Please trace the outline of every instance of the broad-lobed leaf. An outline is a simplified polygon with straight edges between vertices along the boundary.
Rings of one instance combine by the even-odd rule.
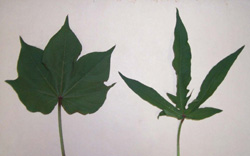
[[[217,88],[221,83],[223,81],[232,65],[238,56],[241,52],[243,50],[244,46],[243,46],[235,52],[225,58],[218,63],[211,69],[206,77],[203,82],[201,86],[200,91],[198,95],[195,100],[190,103],[189,106],[188,111],[189,113],[199,108],[199,106],[203,103],[214,93]]]
[[[173,48],[174,54],[174,59],[172,63],[173,66],[175,70],[177,78],[177,90],[176,97],[177,101],[176,103],[177,107],[181,109],[182,111],[183,112],[187,103],[188,99],[187,95],[189,91],[187,88],[191,80],[191,51],[190,47],[188,43],[188,35],[184,25],[179,15],[179,12],[177,8],[176,15],[176,24],[174,34],[175,36]]]
[[[19,98],[29,111],[34,112],[38,111],[44,113],[42,114],[47,114],[51,112],[55,106],[57,102],[57,93],[54,88],[50,81],[50,77],[49,72],[42,62],[42,57],[44,52],[40,49],[29,45],[25,43],[20,36],[21,46],[21,51],[19,57],[17,69],[18,73],[18,78],[15,80],[7,80],[6,82],[12,86],[14,90],[18,93]]]
[[[161,109],[166,111],[168,116],[170,116],[174,117],[178,119],[181,118],[181,112],[177,109],[152,88],[149,87],[141,83],[140,82],[126,77],[120,73],[119,73],[122,78],[128,86],[131,89],[139,96],[144,100],[157,107]]]
[[[110,68],[110,61],[111,55],[115,47],[112,48],[105,52],[96,52],[90,53],[82,57],[77,61],[75,65],[75,69],[72,74],[73,75],[68,88],[63,92],[64,102],[63,106],[68,113],[71,114],[75,112],[79,112],[83,114],[93,113],[102,105],[106,98],[106,94],[110,88],[115,85],[107,86],[102,83],[108,80],[109,76]]]
[[[201,108],[197,109],[193,112],[187,115],[186,116],[187,119],[197,120],[201,120],[212,116],[218,113],[222,112],[222,110],[214,108],[206,107],[205,108]]]
[[[50,113],[60,99],[65,110],[70,114],[77,112],[84,114],[94,113],[101,107],[105,100],[108,91],[114,84],[110,86],[107,86],[103,83],[108,80],[109,76],[111,55],[115,47],[112,48],[104,52],[95,52],[85,55],[78,59],[82,49],[80,42],[70,28],[67,17],[64,24],[60,30],[51,38],[44,51],[35,47],[28,45],[21,38],[21,44],[22,46],[18,63],[18,78],[15,80],[7,80],[6,82],[10,84],[17,93],[20,99],[29,111],[34,112],[40,112],[44,114]]]
[[[75,63],[82,50],[82,47],[79,41],[75,35],[72,31],[69,26],[68,19],[68,17],[67,17],[64,24],[60,30],[51,38],[44,50],[43,60],[42,60],[52,75],[53,83],[58,95],[62,95],[62,93],[67,87],[68,86],[71,79],[72,70]]]

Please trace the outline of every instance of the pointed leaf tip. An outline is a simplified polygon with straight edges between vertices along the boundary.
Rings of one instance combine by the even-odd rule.
[[[20,44],[21,42],[21,47],[23,47],[28,45],[30,45],[26,43],[21,36],[19,36]]]
[[[179,11],[177,7],[176,10],[176,17],[179,18],[180,18],[179,13]]]
[[[115,44],[113,47],[108,50],[109,51],[112,53],[114,50],[116,46]]]
[[[159,120],[160,117],[165,115],[165,113],[166,112],[162,111],[158,114],[157,119]]]
[[[20,35],[19,37],[20,41],[21,45],[22,45],[26,44]]]
[[[236,52],[235,52],[230,55],[236,55],[237,58],[238,56],[242,51],[244,49],[245,45],[243,45],[243,46],[239,48]],[[228,58],[230,56],[229,54]],[[235,59],[236,59],[236,58],[235,57]]]
[[[19,36],[20,41],[22,41],[23,40],[21,36]]]
[[[122,73],[118,71],[119,74],[124,81],[125,79],[124,80],[125,77]]]
[[[111,88],[116,85],[116,82],[114,83],[107,87]]]
[[[122,76],[124,75],[120,74],[122,73],[118,71],[119,75]]]
[[[69,18],[67,14],[64,25],[65,26],[69,27]]]
[[[10,85],[12,84],[10,83],[14,80],[6,80],[4,81]]]
[[[239,49],[240,51],[241,52],[245,47],[245,45],[244,45]]]

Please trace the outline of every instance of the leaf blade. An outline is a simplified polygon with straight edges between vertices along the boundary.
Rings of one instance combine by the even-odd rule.
[[[50,40],[44,50],[43,61],[43,62],[47,67],[51,73],[54,83],[54,88],[56,88],[59,95],[62,95],[63,90],[65,89],[64,87],[68,85],[67,83],[71,77],[71,73],[74,63],[77,59],[81,52],[82,48],[82,47],[79,41],[76,36],[70,28],[68,20],[68,16],[67,16],[64,24],[61,28]]]
[[[222,112],[222,110],[210,107],[206,107],[204,108],[200,108],[191,113],[187,115],[186,116],[187,119],[198,120],[202,120],[206,118],[210,117],[218,113]]]
[[[175,36],[173,48],[174,52],[174,59],[172,63],[173,67],[175,70],[177,78],[177,91],[176,95],[178,100],[177,105],[177,107],[181,109],[182,111],[185,110],[185,107],[188,100],[187,95],[189,91],[187,88],[191,80],[191,51],[190,47],[188,43],[188,37],[186,29],[179,15],[179,12],[177,8],[176,13],[176,24],[174,34]]]
[[[131,79],[130,79],[126,77],[122,74],[119,71],[119,74],[121,77],[125,82],[131,90],[132,90],[139,96],[144,100],[157,107],[163,110],[167,110],[169,113],[170,114],[175,117],[178,118],[181,116],[181,113],[171,104],[167,101],[159,94],[152,88],[149,87],[143,84],[138,81]]]
[[[35,47],[31,46],[24,42],[22,38],[20,38],[21,44],[21,50],[18,62],[17,68],[18,74],[18,78],[15,80],[6,80],[7,83],[11,85],[18,95],[19,98],[29,111],[34,112],[40,112],[44,114],[49,114],[54,108],[57,102],[57,96],[55,91],[51,84],[48,82],[50,78],[48,77],[50,76],[47,70],[42,63],[42,59],[43,51]]]
[[[176,107],[179,108],[178,101],[177,97],[169,93],[167,93],[168,98],[175,104],[176,104]]]
[[[107,96],[107,92],[108,92],[110,88],[112,88],[115,84],[110,85],[112,86],[107,86],[103,84],[99,83],[98,84],[94,83],[87,83],[88,87],[87,89],[87,86],[84,86],[84,90],[81,89],[83,89],[83,85],[80,86],[82,87],[75,88],[81,91],[81,94],[74,94],[68,95],[63,98],[63,105],[62,105],[64,109],[68,114],[72,114],[77,112],[83,114],[83,115],[90,114],[94,113],[100,109],[105,101]]]
[[[158,115],[157,117],[159,120],[159,117],[164,116],[173,117],[178,119],[179,120],[183,118],[181,115],[177,116],[173,115],[173,114],[166,110],[162,110]]]
[[[40,112],[44,114],[49,114],[54,108],[59,100],[67,113],[71,114],[77,112],[84,114],[88,114],[96,112],[103,104],[109,90],[114,84],[107,86],[103,83],[109,79],[110,65],[110,58],[115,46],[106,52],[95,52],[85,55],[78,60],[77,59],[81,51],[81,44],[69,26],[68,18],[67,16],[65,22],[62,27],[50,40],[44,51],[28,45],[21,39],[22,47],[17,67],[19,76],[16,80],[7,80],[6,82],[10,84],[17,93],[19,98],[29,111],[34,112]],[[28,47],[31,50],[24,50]],[[62,94],[66,92],[68,94]]]
[[[83,56],[75,63],[75,67],[73,72],[71,82],[70,80],[69,86],[65,87],[65,89],[63,93],[63,96],[65,96],[77,85],[82,81],[95,82],[102,82],[107,81],[109,77],[110,67],[110,62],[111,56],[115,48],[115,46],[104,52],[94,52],[87,54]]]
[[[214,93],[217,88],[222,82],[225,78],[228,72],[240,53],[244,48],[244,46],[243,46],[240,48],[235,52],[231,54],[222,60],[218,63],[211,69],[202,83],[199,94],[198,95],[194,101],[189,104],[189,109],[188,107],[189,112],[191,112],[198,108],[203,103]]]
[[[64,99],[62,104],[64,108],[67,113],[72,114],[76,112],[83,114],[91,114],[96,112],[103,104],[106,98],[108,92],[110,88],[114,86],[114,83],[110,86],[104,85],[104,81],[108,81],[110,70],[110,63],[111,55],[115,47],[115,46],[104,52],[93,52],[83,56],[76,62],[74,71],[72,75],[72,78],[69,84],[69,88],[67,88],[63,94]]]

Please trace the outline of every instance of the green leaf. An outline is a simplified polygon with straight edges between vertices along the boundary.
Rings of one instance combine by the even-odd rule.
[[[75,35],[72,31],[69,26],[68,19],[68,17],[67,17],[64,24],[60,30],[52,37],[47,45],[44,50],[43,61],[43,62],[46,66],[52,75],[54,87],[56,90],[58,95],[62,95],[63,89],[64,91],[67,87],[70,81],[71,73],[74,65],[77,59],[81,52],[82,48],[82,47],[79,41]]]
[[[206,107],[204,108],[200,108],[191,113],[187,115],[186,116],[187,119],[197,120],[201,120],[212,116],[218,113],[222,112],[222,110],[214,108]]]
[[[175,116],[170,112],[166,110],[162,110],[159,114],[157,118],[159,119],[159,117],[164,116],[173,117],[178,119],[182,119],[184,117],[181,115]]]
[[[243,50],[244,46],[243,46],[235,52],[228,56],[222,60],[212,68],[204,80],[201,86],[200,91],[198,95],[194,101],[191,101],[193,102],[189,104],[188,112],[191,112],[198,108],[203,103],[214,93],[217,88],[221,83],[223,81],[232,65],[238,56],[241,52]]]
[[[185,107],[188,100],[187,95],[189,91],[187,87],[191,80],[191,74],[190,76],[191,70],[191,52],[190,47],[188,43],[188,36],[184,25],[179,15],[178,9],[177,8],[176,16],[177,22],[176,20],[175,33],[174,31],[175,38],[173,47],[174,53],[174,59],[172,63],[173,66],[175,70],[177,77],[177,91],[176,96],[178,101],[177,103],[177,107],[181,109],[182,111],[185,110]]]
[[[108,87],[102,83],[108,80],[109,76],[110,68],[110,61],[111,55],[115,47],[112,48],[105,52],[94,52],[86,55],[82,57],[77,61],[75,65],[75,69],[72,74],[73,76],[69,84],[69,87],[64,90],[63,94],[64,98],[64,102],[63,106],[66,111],[70,114],[77,112],[79,112],[83,114],[92,113],[96,112],[102,105],[106,99],[106,95],[108,91],[114,84]]]
[[[70,114],[77,112],[84,114],[94,113],[103,105],[108,91],[114,84],[110,86],[107,86],[103,83],[108,80],[110,68],[110,61],[111,55],[115,47],[113,47],[107,51],[103,52],[95,52],[85,55],[78,59],[82,49],[80,42],[70,28],[67,17],[64,24],[60,30],[51,38],[44,51],[35,47],[33,47],[27,44],[21,39],[21,44],[22,46],[19,58],[17,70],[18,70],[18,78],[15,80],[7,80],[6,82],[10,84],[14,88],[23,104],[24,104],[30,112],[40,112],[47,114],[51,112],[59,100],[60,99],[65,110]]]
[[[50,83],[49,72],[42,63],[43,50],[34,47],[29,45],[24,42],[20,36],[21,46],[22,46],[18,62],[18,66],[17,68],[19,77],[15,80],[7,80],[6,82],[12,86],[14,90],[18,93],[19,98],[25,105],[28,110],[32,112],[36,112],[38,111],[44,113],[42,114],[47,114],[51,112],[55,106],[57,102],[57,94],[55,90]]]
[[[171,101],[175,104],[176,104],[176,107],[179,108],[178,101],[177,97],[169,93],[167,93],[167,95]]]
[[[171,104],[167,101],[158,93],[152,88],[149,87],[135,80],[131,79],[130,79],[126,77],[120,73],[119,73],[122,78],[126,83],[130,89],[131,89],[139,96],[144,100],[157,107],[163,110],[165,110],[167,111],[169,116],[172,116],[177,118],[177,119],[181,117],[181,113]]]
[[[160,119],[158,118],[162,116],[166,116],[166,115],[164,111],[162,111],[158,114],[157,118]]]

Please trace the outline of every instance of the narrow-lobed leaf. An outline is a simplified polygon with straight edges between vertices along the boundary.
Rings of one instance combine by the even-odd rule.
[[[191,113],[187,115],[186,116],[187,119],[197,120],[201,120],[212,116],[218,113],[222,112],[222,110],[214,108],[206,107],[204,108],[200,108]]]
[[[175,70],[177,77],[177,91],[176,96],[178,101],[177,103],[177,107],[184,111],[185,109],[186,104],[188,100],[187,95],[189,91],[187,88],[191,80],[191,52],[190,47],[188,43],[188,37],[187,32],[183,23],[179,15],[178,9],[177,8],[176,16],[176,20],[175,33],[174,31],[175,38],[173,47],[174,53],[174,59],[172,64]]]
[[[238,56],[241,52],[243,50],[244,46],[243,46],[240,48],[235,52],[228,56],[222,60],[212,68],[204,80],[201,86],[200,91],[198,95],[195,100],[190,103],[189,106],[188,111],[189,113],[199,108],[199,106],[203,103],[214,93],[217,88],[221,83],[223,81],[232,65]]]
[[[14,88],[23,104],[24,104],[30,112],[40,112],[47,114],[51,112],[59,100],[66,111],[70,114],[77,112],[84,114],[94,113],[104,104],[108,90],[115,84],[107,86],[103,83],[108,80],[110,68],[110,58],[115,46],[109,50],[104,52],[94,52],[83,56],[77,60],[81,52],[82,47],[76,36],[69,27],[68,18],[67,16],[65,22],[62,27],[50,40],[44,51],[28,45],[21,39],[22,47],[18,63],[18,78],[15,80],[7,80],[7,82]]]
[[[181,115],[175,116],[170,112],[166,110],[162,110],[158,115],[157,117],[159,120],[159,117],[164,116],[173,117],[178,119],[182,119],[184,117]]]
[[[167,93],[168,98],[175,104],[176,104],[176,107],[179,108],[178,101],[177,97],[169,93]]]
[[[131,79],[130,79],[126,77],[120,73],[119,73],[122,78],[126,83],[130,89],[131,89],[139,96],[144,100],[157,107],[168,112],[168,115],[174,117],[178,119],[181,117],[181,113],[171,104],[167,101],[158,93],[152,88],[149,87],[143,84],[138,81]]]
[[[162,116],[166,116],[166,115],[164,111],[162,111],[158,114],[157,119],[160,119],[158,118]]]

